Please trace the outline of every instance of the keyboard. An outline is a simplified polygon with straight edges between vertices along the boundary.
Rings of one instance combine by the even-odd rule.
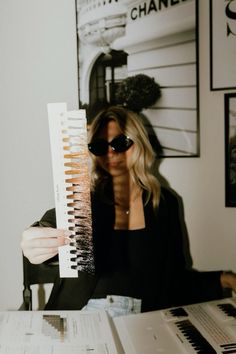
[[[163,317],[167,322],[167,326],[172,334],[173,334],[181,340],[183,347],[187,353],[203,353],[207,354],[216,353],[236,353],[236,303],[234,298],[218,301],[192,305],[170,309],[162,312]]]
[[[125,353],[134,354],[152,354],[156,353],[169,354],[210,354],[214,353],[221,354],[229,354],[236,353],[236,298],[231,298],[184,306],[134,315],[127,316],[114,319],[118,333],[122,341]]]

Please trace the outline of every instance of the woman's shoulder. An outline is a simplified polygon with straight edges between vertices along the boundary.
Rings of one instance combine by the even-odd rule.
[[[181,197],[176,191],[169,187],[161,186],[161,191],[160,198],[164,200],[171,201],[179,201],[177,200],[182,199]]]
[[[56,213],[55,208],[54,208],[47,210],[43,215],[39,221],[35,222],[32,226],[49,227],[56,227]]]
[[[44,214],[42,218],[43,220],[43,218],[45,219],[54,220],[56,217],[56,212],[55,208],[50,208],[52,209],[48,209]]]
[[[169,210],[179,210],[179,211],[184,209],[183,205],[183,201],[181,196],[174,190],[168,187],[162,186],[161,188],[160,203],[160,207],[164,207],[168,209]]]

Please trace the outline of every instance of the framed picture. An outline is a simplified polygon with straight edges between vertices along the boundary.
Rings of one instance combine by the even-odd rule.
[[[79,56],[79,98],[81,107],[86,108],[90,122],[99,110],[108,104],[117,104],[117,87],[128,78],[133,78],[133,88],[131,89],[132,84],[127,85],[128,89],[124,91],[127,95],[126,99],[146,89],[141,80],[136,81],[138,75],[144,75],[154,79],[161,87],[161,97],[152,105],[144,105],[141,111],[153,148],[160,158],[172,157],[199,157],[200,153],[199,106],[199,80],[198,65],[199,61],[198,40],[198,0],[173,1],[152,1],[146,2],[141,0],[112,1],[94,1],[92,6],[90,1],[78,1],[78,19],[77,26],[78,30]]]
[[[225,197],[226,195],[225,202],[226,206],[232,207],[236,207],[236,93],[231,93],[229,94],[225,94],[224,98],[225,100]]]
[[[223,90],[236,88],[236,64],[235,66],[236,58],[236,2],[231,0],[210,0],[210,90]]]

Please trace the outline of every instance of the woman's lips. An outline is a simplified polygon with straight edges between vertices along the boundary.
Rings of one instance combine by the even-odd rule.
[[[120,165],[120,161],[107,161],[106,165],[108,166],[106,167],[116,167]]]

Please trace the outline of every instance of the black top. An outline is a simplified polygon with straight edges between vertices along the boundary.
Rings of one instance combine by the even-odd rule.
[[[189,256],[186,251],[182,221],[180,217],[178,199],[173,193],[162,187],[160,203],[158,209],[154,211],[151,202],[144,206],[145,230],[114,230],[115,211],[113,206],[103,202],[96,194],[92,194],[93,235],[96,274],[92,275],[84,273],[80,273],[78,278],[57,279],[48,302],[46,309],[70,310],[82,308],[90,298],[106,297],[106,295],[119,295],[130,296],[142,299],[142,311],[147,311],[196,302],[209,301],[223,296],[220,280],[220,272],[213,271],[209,272],[198,272],[188,266]],[[55,210],[51,209],[41,219],[42,225],[56,227]]]
[[[115,230],[112,232],[107,250],[107,257],[103,261],[103,265],[102,276],[98,280],[92,296],[94,298],[99,298],[106,297],[107,294],[111,294],[129,296],[141,298],[143,297],[142,287],[140,286],[145,276],[155,269],[156,256],[155,247],[150,248],[151,244],[153,241],[151,235],[148,235],[145,229],[141,230]]]

